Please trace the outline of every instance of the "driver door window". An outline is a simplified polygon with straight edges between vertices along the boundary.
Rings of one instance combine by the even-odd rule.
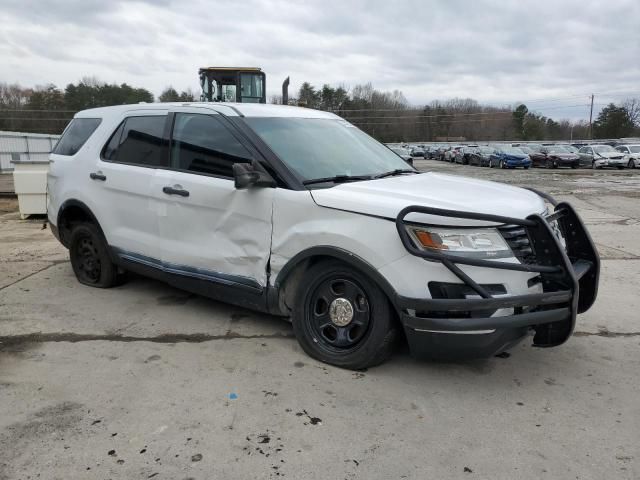
[[[179,170],[227,178],[233,178],[232,167],[234,163],[251,163],[252,155],[218,119],[211,115],[188,113],[177,113],[175,117],[171,149],[171,156],[172,166]]]

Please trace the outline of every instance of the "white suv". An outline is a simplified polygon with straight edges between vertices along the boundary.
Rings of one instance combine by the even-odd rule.
[[[385,361],[402,330],[414,355],[422,357],[486,357],[508,349],[533,330],[533,345],[545,347],[559,345],[571,335],[577,314],[586,311],[596,298],[600,260],[591,239],[572,207],[540,193],[490,182],[435,173],[418,173],[390,150],[334,114],[294,107],[253,104],[196,103],[192,104],[139,104],[88,110],[77,114],[54,149],[48,183],[48,217],[53,232],[69,250],[74,273],[82,284],[105,288],[116,284],[127,270],[137,272],[209,297],[291,319],[296,336],[306,352],[317,359],[346,368],[361,369]]]

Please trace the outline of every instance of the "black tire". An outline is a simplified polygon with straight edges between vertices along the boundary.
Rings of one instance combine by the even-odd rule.
[[[577,169],[579,166],[579,164],[575,164],[575,163],[571,165],[572,170],[573,169]]]
[[[548,169],[552,168],[552,165],[549,159],[546,159],[545,162],[545,168]]]
[[[632,169],[636,169],[635,164],[633,160],[629,160],[628,165],[627,163],[627,168]]]
[[[526,170],[529,169],[529,166],[524,166],[525,171]]]
[[[359,370],[381,364],[391,355],[397,333],[392,309],[386,296],[376,284],[358,270],[338,261],[331,260],[313,265],[304,275],[297,290],[295,303],[292,314],[293,329],[297,339],[304,351],[310,356],[323,362],[347,369]],[[341,312],[347,317],[341,320],[347,324],[340,325],[340,309],[338,301],[347,308]],[[333,308],[338,309],[336,317],[332,317]]]
[[[118,284],[121,279],[118,274],[118,267],[111,261],[104,238],[96,225],[89,223],[80,223],[73,227],[70,238],[69,250],[71,265],[78,281],[83,284],[99,288],[109,288]]]
[[[499,167],[500,169],[504,169],[506,168],[505,164],[503,160],[500,160],[499,163]]]

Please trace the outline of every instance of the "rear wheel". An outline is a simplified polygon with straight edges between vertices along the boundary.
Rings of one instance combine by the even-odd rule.
[[[118,284],[118,270],[115,264],[111,260],[108,253],[107,247],[102,235],[96,225],[89,223],[82,223],[75,226],[71,232],[69,247],[70,259],[73,270],[79,282],[86,285],[101,288],[108,288]]]
[[[505,164],[503,160],[500,160],[499,163],[499,168],[504,169],[505,167],[506,169]]]
[[[292,319],[294,332],[301,346],[308,355],[326,363],[349,369],[362,369],[380,364],[390,356],[396,335],[393,314],[386,296],[375,283],[358,271],[338,261],[329,261],[314,265],[305,274],[298,288]]]

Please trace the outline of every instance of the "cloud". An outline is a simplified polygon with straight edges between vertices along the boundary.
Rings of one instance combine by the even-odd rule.
[[[539,0],[535,2],[473,1],[403,1],[329,0],[309,2],[247,0],[241,3],[200,0],[163,1],[29,0],[5,0],[0,15],[0,58],[4,67],[0,80],[32,85],[52,82],[61,86],[92,74],[105,81],[144,86],[157,94],[167,85],[198,90],[197,71],[200,66],[260,66],[267,72],[269,94],[278,93],[281,80],[290,75],[294,91],[304,80],[319,86],[325,83],[352,86],[370,81],[379,89],[400,89],[413,105],[451,97],[467,97],[499,105],[535,99],[530,108],[555,117],[584,118],[589,112],[583,108],[592,92],[597,94],[597,104],[620,100],[626,93],[640,95],[640,37],[636,31],[640,22],[640,3],[636,0],[612,0],[601,2]]]

